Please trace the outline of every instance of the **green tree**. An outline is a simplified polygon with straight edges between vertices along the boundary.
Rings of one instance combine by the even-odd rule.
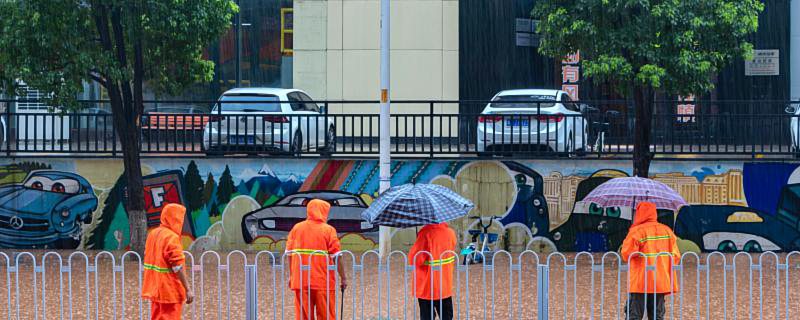
[[[203,206],[204,184],[198,170],[196,163],[192,159],[187,168],[184,177],[185,189],[184,193],[187,204],[187,208],[189,212],[193,212]]]
[[[239,9],[229,0],[5,0],[0,3],[0,91],[9,94],[23,94],[18,87],[20,79],[32,88],[47,92],[49,104],[73,111],[82,107],[76,100],[85,83],[93,81],[104,87],[110,101],[114,129],[121,143],[124,171],[130,191],[125,206],[130,218],[131,248],[143,252],[146,233],[146,225],[140,159],[141,116],[143,111],[143,87],[145,83],[156,92],[176,93],[182,88],[191,84],[212,79],[213,63],[202,58],[202,50],[230,27],[232,15]]]
[[[231,175],[229,167],[228,168],[227,164],[221,176],[217,191],[217,206],[228,203],[230,200],[235,188],[234,182]]]
[[[202,202],[207,205],[211,203],[213,199],[212,198],[213,192],[216,185],[213,174],[209,172],[203,189],[203,193]]]
[[[656,91],[671,95],[701,94],[712,89],[714,76],[724,65],[737,58],[751,56],[753,47],[746,38],[758,28],[758,14],[764,9],[759,0],[544,0],[537,3],[531,15],[540,21],[538,31],[541,35],[539,52],[558,59],[574,52],[580,52],[584,76],[612,84],[619,94],[633,99],[635,108],[634,175],[648,177],[652,155],[649,149],[653,109],[653,97]]]

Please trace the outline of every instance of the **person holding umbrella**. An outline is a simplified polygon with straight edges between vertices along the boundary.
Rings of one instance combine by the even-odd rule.
[[[409,264],[415,267],[415,278],[412,289],[419,304],[421,320],[434,320],[434,310],[440,320],[451,320],[453,316],[452,292],[453,288],[453,272],[457,258],[454,252],[457,242],[456,233],[445,223],[425,225],[419,232],[416,241],[409,252]]]
[[[415,296],[419,301],[421,319],[433,319],[435,314],[442,320],[450,320],[453,316],[452,299],[453,273],[457,258],[454,251],[457,243],[455,232],[444,222],[467,215],[474,206],[472,202],[442,186],[427,184],[407,184],[389,189],[378,197],[362,214],[362,218],[372,224],[400,228],[424,226],[419,232],[415,243],[409,253],[409,265],[414,267],[414,281],[412,285]]]
[[[328,265],[334,265],[333,256],[341,251],[340,241],[334,228],[326,223],[331,205],[327,201],[315,199],[309,202],[307,206],[307,220],[296,224],[291,230],[287,239],[286,250],[290,260],[290,288],[295,292],[295,312],[297,320],[317,319],[322,320],[337,320],[335,312],[335,289],[336,281],[334,271],[328,271]],[[341,261],[338,265],[338,273],[340,277],[340,287],[343,293],[347,286],[347,278]],[[307,270],[301,270],[301,265],[311,267]]]
[[[620,251],[623,261],[629,262],[629,296],[626,310],[627,320],[641,320],[646,313],[649,319],[660,320],[664,318],[665,312],[664,302],[665,296],[678,292],[678,285],[671,267],[678,264],[681,256],[677,245],[677,238],[669,227],[658,222],[656,205],[650,202],[642,202],[637,205],[634,221],[624,241]],[[646,270],[649,266],[653,270]]]

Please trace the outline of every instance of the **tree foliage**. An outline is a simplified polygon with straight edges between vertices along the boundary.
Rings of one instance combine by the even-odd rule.
[[[186,205],[189,212],[193,212],[199,209],[203,206],[204,183],[199,173],[198,167],[193,159],[189,164],[184,175],[184,179],[186,191],[185,193]]]
[[[601,83],[609,83],[620,94],[634,100],[635,115],[633,167],[635,175],[645,177],[649,175],[649,165],[654,155],[649,151],[653,109],[653,98],[655,91],[671,95],[703,94],[713,88],[715,76],[724,65],[737,58],[751,56],[753,47],[746,39],[757,30],[759,13],[764,9],[760,0],[544,0],[538,2],[531,15],[540,21],[536,29],[541,35],[539,52],[558,59],[579,51],[584,75]]]
[[[629,96],[632,85],[648,86],[666,93],[687,95],[706,92],[713,88],[713,77],[722,67],[734,58],[751,56],[753,47],[747,40],[748,36],[757,30],[759,13],[763,10],[763,4],[758,0],[637,0],[548,0],[539,2],[533,11],[533,16],[540,20],[538,30],[541,35],[540,52],[553,57],[562,57],[574,52],[580,51],[585,76],[612,83],[619,93]]]
[[[134,80],[134,40],[142,40],[143,78],[151,89],[160,92],[177,93],[189,84],[211,80],[213,76],[213,63],[202,58],[202,49],[215,40],[230,27],[230,21],[237,8],[231,0],[39,0],[0,0],[0,63],[0,84],[7,93],[17,88],[17,80],[22,79],[31,87],[50,93],[54,105],[76,107],[76,98],[84,89],[83,83],[96,80],[105,87],[115,80]],[[124,53],[115,46],[124,38]],[[114,47],[109,48],[103,43],[106,36]],[[120,54],[129,58],[121,62]],[[108,30],[102,30],[102,26],[108,26]]]
[[[143,252],[146,233],[146,222],[140,158],[141,117],[144,107],[143,100],[145,84],[151,91],[174,93],[192,83],[211,80],[213,73],[213,63],[202,58],[202,49],[226,31],[237,8],[231,0],[1,0],[0,6],[0,91],[10,95],[20,94],[18,86],[21,80],[31,87],[46,93],[49,104],[73,110],[83,107],[77,100],[86,83],[96,82],[104,88],[110,101],[114,129],[121,144],[122,157],[128,189],[125,208],[129,216],[131,245],[134,250]]]

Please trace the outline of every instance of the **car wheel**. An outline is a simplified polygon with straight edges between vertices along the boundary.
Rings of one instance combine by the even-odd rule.
[[[738,250],[736,246],[733,241],[729,240],[726,240],[721,242],[718,246],[717,250],[721,252],[725,252],[728,253],[733,252],[737,252]]]
[[[336,134],[335,127],[331,126],[328,130],[326,134],[326,138],[327,142],[326,146],[325,146],[323,154],[326,155],[330,155],[336,151]]]
[[[761,246],[758,242],[754,240],[750,240],[744,245],[743,250],[744,251],[750,253],[759,253],[763,252],[763,250]]]
[[[290,149],[290,153],[291,152],[293,156],[299,157],[301,155],[303,146],[302,135],[302,134],[299,130],[295,132]]]

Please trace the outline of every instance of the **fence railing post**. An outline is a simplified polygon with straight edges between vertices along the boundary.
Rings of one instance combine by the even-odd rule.
[[[258,319],[257,313],[258,307],[256,267],[256,265],[245,265],[245,275],[246,311],[246,320],[254,320]]]
[[[545,320],[549,319],[549,269],[547,265],[541,265],[541,264],[537,266],[537,287],[538,317],[539,320]]]

